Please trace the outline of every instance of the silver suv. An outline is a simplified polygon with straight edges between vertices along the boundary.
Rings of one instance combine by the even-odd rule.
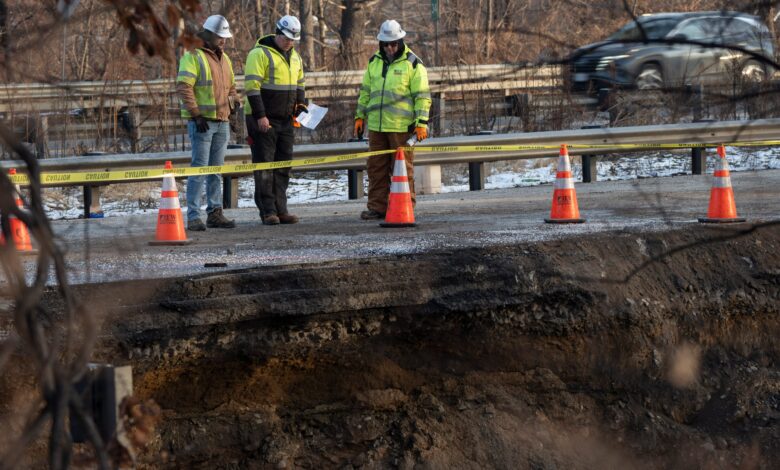
[[[736,12],[695,12],[691,13],[663,13],[644,15],[626,25],[604,41],[579,48],[570,58],[570,83],[573,90],[594,92],[601,88],[614,86],[643,89],[681,86],[690,84],[729,83],[738,77],[752,81],[763,81],[771,71],[762,58],[773,60],[774,52],[772,37],[767,27],[758,17]],[[644,31],[647,39],[645,43],[639,25]]]

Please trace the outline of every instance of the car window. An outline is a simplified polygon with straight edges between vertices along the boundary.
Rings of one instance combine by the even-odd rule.
[[[757,27],[739,19],[733,19],[727,26],[726,34],[724,34],[724,43],[730,45],[743,45],[754,48],[760,48],[761,46],[762,33]]]
[[[702,19],[696,19],[683,22],[674,33],[676,36],[677,34],[684,35],[688,40],[703,41],[718,38],[723,30],[723,24],[718,24],[715,22]]]
[[[656,40],[665,37],[680,21],[680,19],[668,18],[661,18],[657,19],[651,19],[639,20],[642,25],[649,40]],[[609,37],[607,40],[618,41],[642,41],[642,36],[641,31],[635,22],[631,22]]]

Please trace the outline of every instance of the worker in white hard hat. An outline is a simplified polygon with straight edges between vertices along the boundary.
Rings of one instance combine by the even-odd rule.
[[[360,138],[365,130],[369,131],[369,151],[388,150],[406,146],[406,141],[413,135],[420,141],[426,139],[431,99],[426,68],[420,60],[402,40],[407,35],[396,20],[386,20],[381,26],[378,35],[379,49],[369,60],[360,90],[354,125],[355,136]],[[361,213],[361,219],[368,220],[385,218],[390,191],[392,174],[395,156],[391,153],[368,157],[367,170],[369,182],[367,210]],[[412,203],[415,203],[413,171],[413,152],[408,150],[404,153]]]
[[[227,39],[232,37],[228,22],[222,15],[212,15],[206,19],[198,37],[203,41],[203,45],[185,53],[180,61],[177,79],[177,90],[180,100],[181,116],[188,120],[188,132],[192,147],[192,167],[223,165],[230,133],[229,122],[230,114],[236,109],[237,97],[232,61],[223,50]],[[236,223],[223,215],[221,177],[217,174],[189,176],[186,189],[188,230],[201,231],[211,228],[234,228]],[[206,184],[206,225],[201,218],[201,206],[204,180]]]
[[[293,160],[294,120],[301,112],[307,111],[305,104],[305,83],[302,59],[294,47],[296,41],[300,41],[301,25],[297,17],[287,15],[277,20],[275,33],[259,38],[255,46],[248,54],[245,69],[245,116],[253,163]],[[264,225],[293,224],[298,222],[298,217],[289,213],[287,206],[287,191],[290,175],[290,167],[254,172],[255,184],[255,202]]]

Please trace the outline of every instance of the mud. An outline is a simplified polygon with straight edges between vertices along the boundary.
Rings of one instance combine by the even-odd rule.
[[[81,294],[106,314],[99,358],[133,365],[136,395],[156,400],[164,412],[159,436],[143,457],[143,468],[531,468],[773,468],[780,458],[780,225],[768,224],[755,230],[748,225],[716,227],[694,226],[651,234],[625,231],[564,240],[240,271],[203,277],[92,286]]]

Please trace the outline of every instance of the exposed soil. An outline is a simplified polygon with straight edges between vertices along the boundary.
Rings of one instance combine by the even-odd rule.
[[[136,395],[156,400],[164,411],[159,437],[143,457],[148,468],[698,468],[773,468],[780,455],[780,225],[769,225],[751,232],[748,226],[690,227],[667,233],[618,232],[576,239],[312,265],[274,267],[159,283],[141,282],[93,286],[82,295],[113,300],[94,304],[109,311],[100,355],[111,362],[133,364]]]

